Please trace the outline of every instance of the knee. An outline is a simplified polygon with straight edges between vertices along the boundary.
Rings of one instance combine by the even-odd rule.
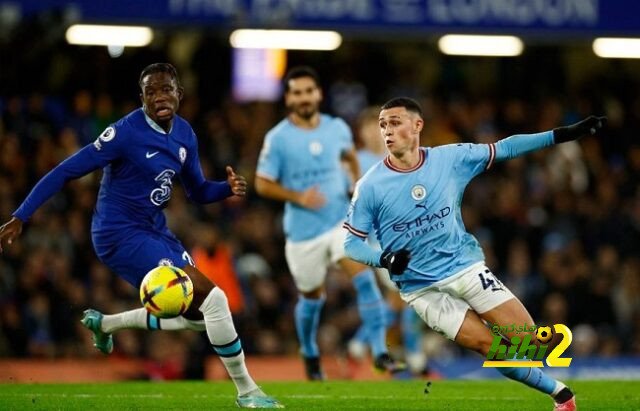
[[[215,284],[196,269],[194,268],[188,271],[188,274],[191,279],[193,286],[193,296],[192,305],[199,307],[204,301],[210,293],[213,288],[214,290]]]

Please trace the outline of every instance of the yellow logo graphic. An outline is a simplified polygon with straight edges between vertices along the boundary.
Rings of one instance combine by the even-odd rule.
[[[554,324],[552,333],[552,327],[548,326],[537,328],[536,337],[540,344],[531,344],[532,334],[525,334],[523,338],[516,336],[512,337],[510,341],[511,345],[509,346],[502,344],[504,338],[500,335],[495,335],[492,345],[487,355],[487,361],[484,362],[483,367],[544,367],[543,362],[541,360],[545,358],[548,346],[543,344],[551,340],[554,333],[563,335],[562,341],[552,350],[546,358],[547,366],[554,367],[567,367],[570,365],[572,358],[564,358],[560,357],[572,342],[572,334],[569,328],[563,324]]]

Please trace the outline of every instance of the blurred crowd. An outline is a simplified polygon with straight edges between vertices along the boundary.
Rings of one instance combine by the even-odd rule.
[[[566,324],[573,330],[572,356],[640,355],[640,146],[635,137],[640,127],[640,89],[638,82],[609,66],[604,73],[587,75],[579,82],[568,80],[570,68],[564,68],[547,80],[542,61],[519,74],[511,71],[517,64],[457,62],[444,59],[423,66],[401,51],[392,58],[416,62],[413,66],[382,63],[381,85],[355,62],[339,74],[316,60],[324,83],[326,111],[343,116],[352,126],[359,148],[367,138],[365,125],[358,121],[358,113],[392,95],[405,94],[420,99],[427,117],[421,144],[430,146],[460,142],[490,143],[513,134],[548,130],[592,114],[608,115],[610,128],[605,139],[583,139],[500,164],[473,180],[462,201],[465,227],[482,242],[489,267],[523,302],[538,324]],[[33,216],[20,239],[0,253],[0,357],[85,357],[98,355],[80,321],[83,310],[90,307],[109,313],[140,307],[138,292],[97,260],[90,240],[90,221],[101,175],[99,171],[69,183]],[[191,251],[203,271],[226,289],[247,355],[298,354],[292,311],[298,298],[284,259],[284,241],[281,224],[282,205],[258,198],[252,191],[245,199],[233,198],[203,207],[188,203],[181,188],[175,188],[166,211],[170,227]],[[55,165],[94,139],[105,127],[138,106],[137,74],[117,80],[131,85],[125,91],[109,92],[110,82],[103,72],[95,72],[94,86],[52,88],[50,84],[23,93],[6,90],[0,97],[0,218],[5,222],[37,181]],[[200,79],[183,100],[180,112],[192,125],[199,138],[201,163],[209,179],[224,179],[224,166],[232,165],[252,183],[264,133],[285,115],[280,102],[237,103],[225,96],[228,81],[214,80],[223,89],[210,98],[211,79],[205,63],[179,67],[186,79]],[[202,377],[202,356],[212,354],[204,336],[191,332],[153,332],[128,330],[115,335],[115,356],[150,358],[148,378]],[[359,324],[350,281],[332,271],[319,336],[322,353],[340,354]],[[429,355],[467,355],[435,334],[425,332],[424,345]],[[494,78],[479,88],[473,69]],[[392,326],[389,337],[391,345],[401,346],[400,332]],[[304,62],[304,55],[293,56],[292,62]],[[337,57],[331,64],[346,64]]]

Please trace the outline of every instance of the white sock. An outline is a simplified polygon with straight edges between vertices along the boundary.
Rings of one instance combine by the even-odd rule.
[[[237,334],[235,330],[231,314],[226,296],[222,290],[218,287],[214,287],[204,301],[199,309],[204,314],[204,320],[208,337],[216,352],[219,356],[225,367],[229,375],[235,384],[238,391],[238,395],[244,395],[257,389],[261,395],[261,391],[249,374],[245,364],[245,357]]]
[[[160,330],[182,330],[187,329],[197,331],[204,331],[205,327],[204,320],[197,321],[189,320],[183,317],[179,317],[164,319],[158,318],[152,315],[144,308],[141,308],[112,315],[104,315],[102,320],[101,327],[102,331],[108,333],[112,333],[121,329],[133,328],[137,329]]]

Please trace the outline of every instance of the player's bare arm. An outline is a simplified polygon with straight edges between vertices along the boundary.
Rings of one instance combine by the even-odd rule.
[[[15,216],[10,220],[1,226],[0,227],[0,253],[3,251],[2,244],[4,240],[8,245],[12,244],[13,240],[21,234],[22,230],[23,222]]]
[[[346,162],[349,169],[350,173],[354,180],[354,182],[358,180],[361,176],[360,172],[360,168],[357,156],[356,150],[352,147],[351,149],[343,152],[341,157],[342,161]]]
[[[321,208],[327,202],[324,196],[315,185],[303,191],[296,191],[287,189],[279,183],[260,176],[256,176],[255,187],[258,194],[264,197],[274,200],[291,202],[305,208],[314,209]]]

